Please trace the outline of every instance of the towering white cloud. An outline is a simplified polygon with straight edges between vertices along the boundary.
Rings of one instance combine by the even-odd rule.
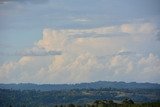
[[[152,82],[157,81],[159,81],[158,76],[159,78],[160,72],[160,58],[152,53],[151,53],[146,57],[142,57],[138,62],[140,68],[141,66],[141,71],[143,72],[140,72],[140,75],[145,75],[143,77],[139,77],[142,81],[147,80],[151,80]]]
[[[27,56],[23,56],[20,60],[16,62],[12,62],[4,64],[0,67],[0,71],[1,75],[0,77],[0,81],[5,82],[27,82],[50,83],[66,83],[85,82],[101,80],[135,81],[142,82],[156,82],[160,83],[160,81],[158,78],[160,75],[160,59],[159,57],[152,47],[154,43],[157,30],[154,24],[150,23],[138,23],[140,24],[126,23],[128,24],[117,25],[117,26],[95,28],[91,29],[62,29],[58,30],[54,29],[44,29],[43,34],[43,38],[36,43],[35,46],[38,51],[34,51],[36,55]],[[49,53],[53,52],[50,56],[44,55]],[[34,47],[33,46],[33,50],[28,52],[33,52]],[[44,51],[39,51],[40,48]],[[149,49],[146,47],[150,47]],[[141,50],[146,49],[148,50]],[[55,52],[62,52],[58,53]]]

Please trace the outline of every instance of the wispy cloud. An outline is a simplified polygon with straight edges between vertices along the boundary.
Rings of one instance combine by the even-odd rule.
[[[38,4],[42,4],[48,2],[50,0],[0,0],[0,4],[4,4],[13,2],[22,3],[29,3]]]
[[[35,47],[37,48],[28,49],[23,51],[19,51],[12,53],[10,53],[0,52],[1,57],[2,56],[48,56],[61,55],[62,53],[62,51],[50,51],[52,50],[48,51],[45,50],[40,48]]]
[[[128,36],[128,34],[126,33],[121,33],[123,32],[119,33],[121,32],[117,33],[110,33],[106,34],[108,33],[104,34],[98,34],[90,33],[80,34],[74,35],[74,38],[104,38],[117,37],[121,37]]]
[[[81,18],[76,18],[78,19],[73,19],[73,21],[78,22],[86,22],[91,21],[89,19]]]
[[[15,55],[22,56],[49,56],[60,55],[63,53],[60,51],[45,51],[47,50],[36,48],[38,49],[31,49],[19,52],[16,52]]]
[[[90,22],[92,20],[90,18],[84,17],[76,17],[70,16],[72,17],[68,17],[71,21],[76,22]]]
[[[137,53],[130,51],[121,51],[116,54],[114,55],[132,55]]]

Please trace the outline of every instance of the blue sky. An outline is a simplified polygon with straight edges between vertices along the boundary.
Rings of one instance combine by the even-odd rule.
[[[160,20],[159,22],[160,14],[159,0],[44,0],[1,0],[0,3],[0,74],[1,72],[0,82],[8,83],[13,82],[18,83],[23,82],[46,83],[68,83],[87,82],[100,80],[121,81],[132,82],[130,81],[143,82],[155,82],[160,83],[159,77],[160,75],[160,33]],[[67,76],[64,80],[58,79],[62,76]],[[37,66],[32,66],[35,62]],[[47,76],[49,77],[47,79],[43,78]],[[138,72],[140,76],[136,76]],[[141,78],[143,74],[145,77]],[[92,66],[98,66],[95,68]]]

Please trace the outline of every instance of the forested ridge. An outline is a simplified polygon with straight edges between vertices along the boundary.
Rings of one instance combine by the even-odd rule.
[[[124,89],[160,89],[160,84],[152,83],[140,83],[132,82],[128,83],[124,82],[120,82],[114,81],[115,82],[109,81],[99,81],[95,82],[87,83],[71,84],[38,84],[28,83],[12,84],[0,84],[0,88],[5,89],[23,90],[37,90],[46,91],[59,90],[63,90],[80,89],[86,89],[90,88],[95,89],[103,88],[107,88]]]

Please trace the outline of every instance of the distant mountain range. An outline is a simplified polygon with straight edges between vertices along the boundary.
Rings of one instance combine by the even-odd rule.
[[[91,89],[107,88],[124,89],[160,89],[160,84],[152,83],[140,83],[132,82],[128,83],[122,82],[117,82],[103,81],[100,81],[96,82],[87,83],[73,84],[36,84],[28,83],[12,84],[0,84],[0,88],[2,89],[6,89],[21,90],[36,90],[45,91],[58,90],[62,90],[79,89],[89,89],[93,88]]]

